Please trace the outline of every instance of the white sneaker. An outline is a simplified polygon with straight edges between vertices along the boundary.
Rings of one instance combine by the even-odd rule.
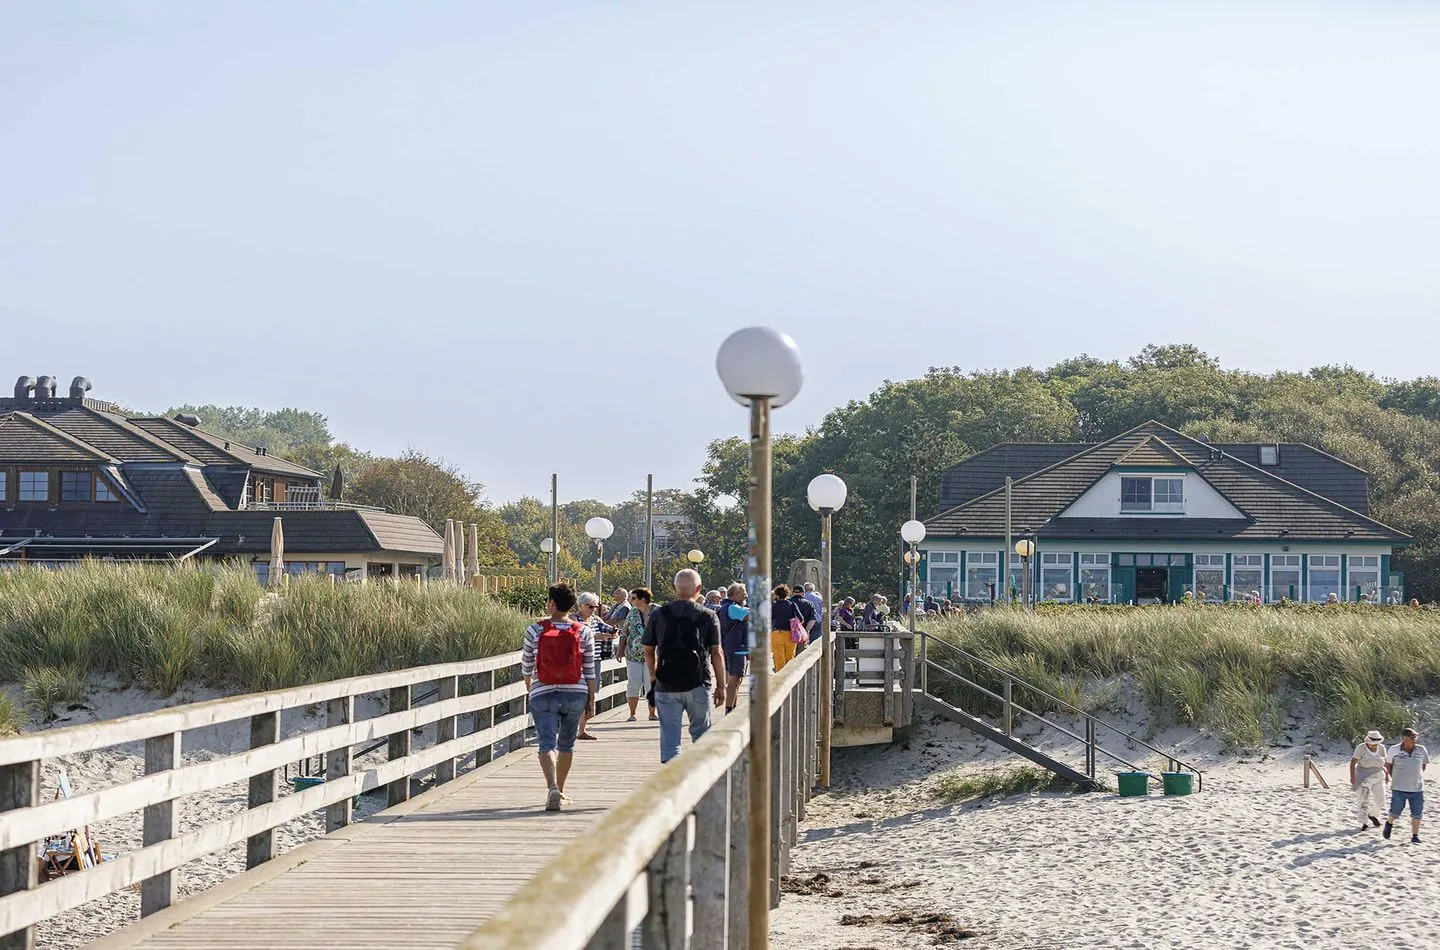
[[[633,714],[628,717],[627,722],[633,722],[637,721],[637,717]]]
[[[562,794],[558,788],[550,788],[548,792],[545,810],[551,812],[557,812],[561,810]]]

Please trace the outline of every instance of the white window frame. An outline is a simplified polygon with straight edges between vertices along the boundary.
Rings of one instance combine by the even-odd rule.
[[[1112,582],[1111,559],[1110,554],[1081,553],[1079,557],[1079,574],[1076,581],[1078,595],[1087,599],[1092,595],[1094,584],[1085,582],[1085,576],[1104,575],[1104,596],[1100,598],[1101,602],[1110,602],[1112,597]]]
[[[990,584],[994,584],[997,597],[1004,595],[999,586],[999,570],[1000,560],[998,552],[968,552],[966,558],[966,568],[963,580],[962,597],[966,599],[988,599],[990,595]],[[977,580],[983,590],[977,595],[971,593],[971,574],[988,576],[989,580]]]
[[[1344,600],[1344,587],[1342,583],[1341,555],[1310,555],[1308,559],[1306,582],[1307,599],[1317,602],[1323,602],[1324,598],[1315,593],[1316,584],[1315,577],[1317,571],[1329,573],[1333,572],[1335,580],[1333,591],[1337,594],[1337,599]],[[1326,597],[1331,585],[1324,583]]]
[[[951,579],[952,589],[960,589],[962,581],[959,568],[961,557],[958,551],[931,551],[928,555],[927,576],[923,596],[945,598],[944,579],[937,579],[936,572],[948,572],[953,571],[954,575]]]
[[[1066,595],[1063,602],[1073,602],[1075,594],[1073,560],[1070,553],[1045,553],[1040,555],[1040,563],[1038,567],[1038,582],[1041,600],[1052,600],[1060,602],[1060,598],[1051,598],[1046,596],[1047,585],[1045,579],[1047,572],[1058,574],[1063,570],[1066,578],[1064,585]]]
[[[1122,472],[1119,477],[1121,481],[1121,490],[1119,507],[1120,515],[1172,514],[1184,514],[1184,502],[1186,494],[1184,473],[1169,473],[1162,475],[1148,475]],[[1124,496],[1124,484],[1126,480],[1148,481],[1150,486],[1149,491],[1149,502],[1147,507],[1140,507],[1138,502],[1126,502]],[[1157,481],[1180,482],[1181,500],[1160,502],[1156,500],[1156,485]]]
[[[1347,559],[1345,590],[1342,594],[1342,600],[1348,601],[1350,593],[1357,587],[1365,587],[1365,584],[1357,583],[1355,579],[1357,574],[1374,578],[1368,582],[1370,589],[1361,591],[1371,595],[1373,603],[1379,603],[1382,593],[1380,567],[1381,559],[1379,555],[1350,555]]]
[[[1263,600],[1265,588],[1264,554],[1231,554],[1230,585],[1237,599],[1250,597],[1252,591],[1260,591]],[[1240,584],[1236,578],[1242,572],[1247,574],[1254,571],[1258,578],[1254,584]]]
[[[1277,601],[1284,597],[1289,597],[1289,584],[1282,585],[1276,581],[1276,573],[1278,569],[1287,573],[1293,572],[1296,579],[1294,601],[1304,601],[1306,594],[1305,583],[1305,574],[1302,568],[1302,559],[1301,555],[1279,554],[1271,556],[1270,581],[1272,599]]]

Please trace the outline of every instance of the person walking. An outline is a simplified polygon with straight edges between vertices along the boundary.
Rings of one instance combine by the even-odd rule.
[[[586,591],[578,595],[578,607],[572,617],[588,627],[596,644],[597,658],[597,690],[602,685],[598,663],[615,655],[617,648],[616,628],[604,622],[599,615],[601,604],[598,594]],[[598,740],[597,736],[588,731],[588,723],[593,713],[587,712],[581,720],[578,738],[582,740]]]
[[[818,623],[820,613],[812,604],[807,597],[805,592],[797,588],[790,593],[790,602],[794,604],[803,627],[805,636],[795,644],[797,653],[803,650],[809,642],[811,636]]]
[[[660,721],[660,755],[662,764],[674,758],[680,752],[682,715],[687,718],[692,742],[699,740],[711,725],[710,704],[718,707],[724,700],[725,669],[719,620],[715,613],[695,602],[702,583],[699,572],[688,568],[677,573],[674,580],[676,599],[651,613],[643,640],[647,667],[655,685],[655,699]]]
[[[566,583],[549,587],[547,604],[548,618],[531,625],[526,631],[522,648],[521,673],[529,695],[529,705],[536,731],[539,763],[547,785],[546,811],[559,811],[563,802],[569,801],[563,790],[572,765],[574,746],[582,715],[594,714],[598,664],[593,635],[586,625],[571,618],[570,613],[577,603],[574,591]]]
[[[605,621],[623,632],[626,628],[625,622],[631,608],[629,602],[630,594],[628,590],[622,587],[615,589],[612,595],[612,604],[605,616]]]
[[[643,645],[647,622],[654,609],[652,592],[646,587],[639,587],[629,594],[630,601],[629,610],[624,621],[624,651],[622,655],[627,667],[627,687],[626,694],[629,707],[629,721],[636,721],[640,697],[646,697],[651,721],[658,720],[655,704],[653,685],[646,661],[646,653]]]
[[[1412,833],[1412,843],[1421,844],[1420,829],[1424,803],[1423,774],[1429,763],[1428,751],[1425,746],[1418,744],[1418,731],[1407,726],[1401,733],[1401,742],[1389,750],[1386,759],[1386,769],[1391,781],[1391,796],[1390,809],[1382,834],[1387,839],[1391,837],[1393,825],[1398,820],[1407,803],[1410,809]]]
[[[1356,815],[1361,832],[1381,825],[1379,815],[1384,809],[1383,795],[1386,776],[1386,750],[1383,744],[1383,735],[1377,730],[1371,729],[1355,750],[1350,761],[1350,784],[1355,793]]]
[[[779,584],[774,588],[771,612],[771,643],[774,671],[778,672],[794,658],[798,649],[799,642],[795,635],[797,629],[803,631],[804,614],[791,595],[790,588],[784,584]],[[799,627],[792,624],[792,620],[798,621]],[[804,636],[802,631],[800,638]]]
[[[725,660],[726,685],[725,700],[725,710],[727,714],[737,706],[740,685],[748,671],[749,658],[748,603],[748,592],[745,585],[739,582],[730,584],[718,611],[721,630],[721,642]]]
[[[824,599],[818,591],[814,583],[807,582],[803,584],[804,592],[804,599],[811,605],[815,612],[817,618],[823,614],[825,609]]]

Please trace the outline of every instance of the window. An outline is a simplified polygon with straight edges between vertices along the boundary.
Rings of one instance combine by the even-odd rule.
[[[1071,555],[1066,553],[1041,554],[1040,589],[1040,596],[1042,600],[1069,601],[1073,599],[1072,574],[1072,562]]]
[[[299,576],[307,574],[329,574],[343,577],[345,572],[345,563],[338,561],[323,562],[311,561],[286,561],[285,566],[287,573],[293,576]]]
[[[1349,556],[1348,561],[1348,575],[1345,592],[1341,599],[1345,600],[1358,601],[1367,596],[1371,602],[1378,603],[1380,598],[1379,573],[1379,556]]]
[[[1236,592],[1237,597],[1251,597],[1255,594],[1262,592],[1264,585],[1264,555],[1250,555],[1238,554],[1232,556],[1232,587]]]
[[[1312,555],[1309,559],[1309,599],[1316,602],[1325,602],[1332,593],[1340,599],[1340,557],[1336,555]]]
[[[1225,600],[1225,555],[1197,554],[1194,558],[1194,595],[1197,600]]]
[[[1153,482],[1153,510],[1161,512],[1183,512],[1183,478],[1156,478]]]
[[[118,501],[118,497],[111,488],[107,481],[102,477],[96,475],[95,482],[95,502],[114,502]]]
[[[1295,600],[1302,596],[1303,592],[1301,584],[1301,557],[1297,555],[1273,555],[1271,561],[1271,600],[1277,600],[1284,598]]]
[[[50,473],[45,471],[20,471],[19,476],[19,488],[18,501],[48,501],[50,497]]]
[[[1151,478],[1141,478],[1121,477],[1121,511],[1150,511],[1152,482]]]
[[[924,594],[935,597],[950,598],[955,596],[959,581],[959,566],[960,556],[959,552],[933,552],[928,553],[928,571]]]
[[[8,473],[0,469],[0,501],[4,501],[8,500]]]
[[[88,502],[92,500],[93,494],[93,475],[89,472],[64,471],[60,473],[61,483],[60,487],[61,491],[60,498],[62,502]]]
[[[1079,580],[1076,597],[1085,601],[1110,602],[1110,578],[1109,555],[1103,554],[1081,554]]]
[[[1261,466],[1273,467],[1279,465],[1279,447],[1276,443],[1269,445],[1261,445],[1259,451],[1259,461]]]
[[[998,585],[998,569],[999,555],[994,552],[971,552],[967,555],[965,597],[969,599],[988,600],[991,595],[991,585]],[[1001,595],[997,589],[996,596]]]

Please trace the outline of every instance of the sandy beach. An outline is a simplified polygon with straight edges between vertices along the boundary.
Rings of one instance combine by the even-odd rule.
[[[1348,747],[1312,740],[1312,749],[1331,789],[1301,787],[1304,742],[1251,757],[1226,756],[1208,736],[1178,730],[1158,738],[1178,744],[1206,770],[1204,792],[1190,797],[1122,798],[1112,793],[1039,793],[949,806],[934,797],[935,775],[954,769],[970,770],[1021,765],[950,723],[927,720],[905,746],[836,750],[833,790],[812,800],[793,856],[786,896],[772,916],[773,943],[789,950],[823,950],[963,945],[978,948],[1330,947],[1423,948],[1440,944],[1434,916],[1440,892],[1440,827],[1412,846],[1407,823],[1387,842],[1378,830],[1357,831],[1347,779]]]

